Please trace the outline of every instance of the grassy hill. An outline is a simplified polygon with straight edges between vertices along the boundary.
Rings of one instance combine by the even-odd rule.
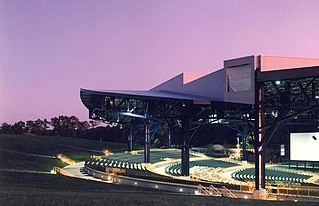
[[[37,171],[50,171],[53,166],[66,166],[58,159],[54,158],[57,154],[62,153],[76,161],[83,161],[93,155],[101,155],[101,149],[108,149],[112,151],[122,151],[126,148],[125,144],[112,143],[95,141],[66,137],[41,136],[23,135],[4,135],[0,134],[0,169],[36,170]]]

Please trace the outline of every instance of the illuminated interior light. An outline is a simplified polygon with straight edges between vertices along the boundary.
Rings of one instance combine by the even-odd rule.
[[[248,196],[246,195],[245,194],[244,199],[248,199]]]
[[[137,182],[133,183],[136,185],[137,185]]]
[[[181,188],[178,190],[181,192],[184,190]]]
[[[158,185],[155,185],[155,188],[158,188]]]
[[[317,95],[316,94],[315,99],[319,99],[319,95]]]
[[[280,85],[282,83],[278,80],[274,83],[276,83],[276,85]]]

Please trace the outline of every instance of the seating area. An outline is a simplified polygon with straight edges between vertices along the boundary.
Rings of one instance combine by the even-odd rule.
[[[204,166],[216,168],[226,168],[231,167],[239,165],[238,164],[230,162],[221,161],[212,159],[208,159],[210,160],[203,160],[195,161],[191,161],[191,165],[194,166]]]
[[[284,162],[279,165],[278,165],[275,167],[281,170],[288,170],[292,169],[302,171],[319,172],[319,162],[310,162],[296,161],[293,161],[289,162]]]
[[[225,168],[230,167],[237,166],[237,164],[229,162],[220,161],[212,159],[208,159],[210,160],[202,160],[194,161],[190,161],[190,167],[201,166],[215,168]],[[181,164],[180,162],[169,165],[165,168],[165,172],[170,175],[176,176],[180,176],[181,174]]]
[[[301,183],[305,183],[305,180],[311,177],[310,175],[306,175],[284,171],[277,170],[271,169],[266,169],[266,177],[265,177],[267,181],[280,182],[290,182]],[[244,169],[238,170],[233,173],[232,174],[232,178],[233,178],[240,181],[253,181],[255,178],[255,169],[253,168],[247,168],[249,169]]]
[[[106,167],[115,168],[117,168],[129,170],[136,170],[145,171],[145,167],[142,164],[144,160],[144,156],[143,153],[137,153],[133,154],[129,153],[122,152],[118,153],[115,153],[109,156],[104,156],[100,158],[96,159],[92,158],[86,161],[85,164],[90,167],[97,170],[104,171]],[[157,151],[151,151],[151,163],[155,163],[164,160],[165,158],[180,159],[181,154],[179,150],[159,150]],[[192,157],[194,156],[190,154],[191,158]]]
[[[177,163],[175,163],[171,164],[165,168],[165,173],[173,176],[181,176],[181,163],[179,162]]]
[[[85,165],[94,169],[100,170],[104,171],[106,167],[112,168],[116,168],[132,170],[145,170],[145,168],[141,163],[137,163],[125,161],[109,159],[105,158],[103,158],[96,160],[92,159],[85,161]]]

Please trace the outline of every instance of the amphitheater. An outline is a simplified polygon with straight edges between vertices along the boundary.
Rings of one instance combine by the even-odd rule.
[[[186,177],[181,175],[181,162],[179,149],[151,149],[151,163],[143,163],[143,151],[123,152],[99,156],[93,156],[84,162],[68,166],[64,169],[81,178],[93,177],[95,180],[99,180],[110,183],[132,185],[149,188],[166,190],[168,191],[196,195],[200,195],[223,196],[233,198],[252,198],[252,194],[254,187],[254,164],[235,160],[228,158],[213,158],[197,152],[191,152],[190,157],[190,176]],[[296,170],[289,168],[284,164],[267,165],[266,173],[267,187],[267,199],[304,199],[319,200],[319,164],[314,171]],[[76,170],[81,171],[81,174],[74,172]]]
[[[148,90],[100,90],[80,89],[81,101],[88,110],[90,119],[128,130],[128,152],[99,157],[93,157],[81,166],[86,174],[118,184],[128,184],[185,193],[261,199],[302,198],[308,199],[313,197],[318,199],[318,185],[319,143],[318,139],[319,131],[319,59],[282,57],[253,55],[234,59],[225,60],[223,68],[207,74],[184,72]],[[237,141],[237,148],[242,147],[242,156],[239,162],[227,157],[213,158],[190,150],[199,129],[206,126],[217,127],[224,127],[237,132],[231,138]],[[167,131],[167,148],[172,148],[172,142],[181,149],[151,150],[153,138],[159,130]],[[143,132],[144,151],[132,151],[132,144],[142,127]],[[271,147],[278,152],[280,157],[284,159],[280,164],[272,164],[265,152]],[[253,145],[253,160],[248,159],[248,137],[250,137]],[[286,128],[285,133],[280,133],[280,128]],[[225,137],[219,135],[220,141]],[[270,144],[279,139],[275,145]],[[291,163],[297,165],[292,167]]]

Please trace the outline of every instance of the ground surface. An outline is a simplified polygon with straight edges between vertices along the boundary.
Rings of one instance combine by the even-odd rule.
[[[12,136],[4,135],[0,135],[0,205],[63,205],[67,206],[84,205],[114,205],[150,205],[154,206],[161,205],[220,205],[224,206],[233,205],[263,206],[282,205],[304,205],[315,206],[319,203],[297,202],[281,202],[259,201],[239,199],[218,198],[214,197],[188,196],[128,186],[118,185],[66,177],[59,175],[55,175],[47,174],[53,166],[63,166],[58,159],[52,158],[58,153],[62,153],[68,155],[77,161],[81,161],[94,153],[98,154],[100,149],[110,149],[114,151],[126,148],[126,145],[121,145],[69,138],[61,137],[50,137],[22,136],[16,135]]]

